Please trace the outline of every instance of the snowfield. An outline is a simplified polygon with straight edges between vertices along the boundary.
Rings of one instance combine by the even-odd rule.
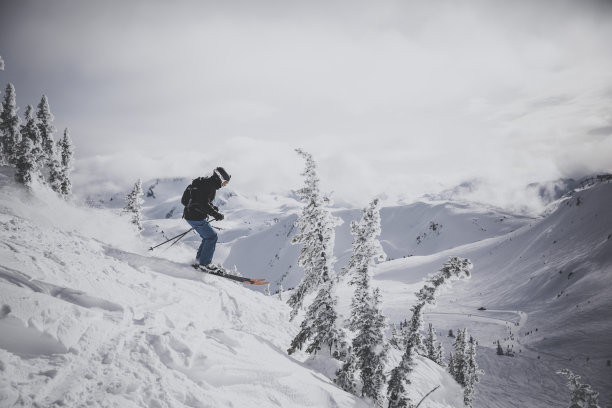
[[[11,174],[5,168],[0,175],[0,407],[94,406],[139,407],[372,407],[372,402],[342,391],[331,381],[338,364],[322,356],[312,358],[300,352],[288,357],[286,350],[299,328],[300,317],[289,323],[289,308],[277,295],[267,296],[259,289],[198,273],[190,267],[199,239],[192,233],[173,247],[148,252],[149,247],[189,228],[181,218],[180,195],[189,179],[159,180],[144,184],[146,229],[140,238],[120,212],[125,194],[88,198],[97,207],[68,203],[41,189],[31,194],[14,185]],[[556,369],[568,367],[601,394],[600,402],[612,404],[612,369],[609,365],[612,324],[612,184],[599,183],[553,203],[540,218],[525,217],[480,205],[451,202],[420,202],[405,206],[383,208],[381,242],[390,259],[374,267],[374,285],[381,287],[384,313],[393,324],[409,318],[415,295],[428,275],[437,271],[450,256],[468,257],[474,264],[471,279],[455,282],[439,297],[437,307],[425,310],[425,324],[432,322],[448,356],[452,340],[446,333],[465,327],[478,342],[478,363],[485,372],[476,388],[475,408],[568,406],[568,392]],[[229,189],[220,190],[218,203],[227,220],[216,224],[222,228],[215,260],[250,277],[269,279],[272,292],[297,286],[302,271],[295,263],[299,248],[291,244],[292,226],[301,207],[293,197],[245,197]],[[438,386],[420,407],[463,407],[462,389],[439,365],[419,356],[410,391],[413,403]],[[337,271],[347,263],[351,248],[350,221],[360,216],[360,209],[335,208],[333,213],[344,221],[336,230]],[[339,311],[346,316],[353,290],[343,281],[338,287]],[[396,349],[389,357],[388,370],[394,367],[402,356]],[[495,355],[497,340],[515,357]]]

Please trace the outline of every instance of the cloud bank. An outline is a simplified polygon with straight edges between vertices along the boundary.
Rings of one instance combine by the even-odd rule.
[[[483,1],[283,2],[269,1],[189,2],[16,2],[0,20],[0,50],[9,64],[0,79],[16,83],[19,106],[36,103],[42,92],[49,96],[58,127],[70,126],[77,149],[76,189],[100,185],[129,186],[135,178],[198,176],[221,164],[231,170],[235,187],[249,193],[290,190],[299,187],[302,164],[293,150],[296,146],[312,152],[319,163],[323,186],[339,197],[363,206],[372,196],[383,194],[391,200],[408,199],[477,178],[490,187],[482,198],[500,205],[511,205],[527,183],[611,170],[612,144],[612,10],[608,1]]]

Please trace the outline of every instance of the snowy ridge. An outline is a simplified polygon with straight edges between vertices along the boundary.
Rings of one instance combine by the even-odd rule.
[[[269,297],[217,277],[200,275],[183,262],[149,254],[147,241],[138,239],[124,218],[118,217],[113,210],[78,208],[42,191],[31,196],[0,176],[0,237],[0,406],[101,406],[146,407],[304,406],[367,407],[369,403],[336,387],[329,377],[337,368],[326,359],[307,359],[303,353],[296,353],[296,358],[287,356],[286,349],[298,327],[288,321],[288,307],[275,297]],[[441,368],[421,360],[415,378],[427,391],[441,383],[450,384],[447,389],[434,393],[428,400],[434,407],[454,407],[461,398],[461,391]],[[181,257],[189,251],[179,248],[170,257]]]
[[[480,206],[443,202],[419,202],[408,206],[385,207],[381,209],[381,221],[382,232],[380,240],[384,250],[390,260],[418,255],[429,255],[448,250],[446,258],[455,254],[453,249],[468,243],[478,242],[510,233],[533,219]],[[294,264],[300,248],[290,244],[293,233],[293,225],[296,215],[278,217],[275,224],[254,234],[245,234],[229,246],[229,252],[224,261],[226,267],[237,266],[240,271],[249,266],[266,275],[272,283],[272,291],[277,290],[280,283],[287,289],[299,284],[303,271]],[[343,221],[336,229],[336,237],[334,251],[337,261],[336,270],[344,267],[349,260],[353,238],[350,232],[350,222],[360,217],[360,210],[337,210],[332,213]],[[433,269],[429,269],[428,273],[435,272],[445,259]],[[243,211],[242,216],[248,219],[249,215],[248,211]],[[435,232],[430,227],[432,222],[437,225]]]
[[[548,215],[507,234],[429,255],[397,260],[381,264],[374,273],[385,294],[385,312],[393,322],[406,316],[406,306],[421,279],[451,254],[469,258],[475,266],[470,282],[458,282],[450,293],[441,296],[435,309],[426,314],[425,319],[434,324],[440,334],[445,335],[450,330],[466,326],[479,342],[479,364],[486,371],[475,398],[476,406],[505,407],[520,405],[534,407],[563,406],[567,400],[563,378],[554,374],[557,369],[568,367],[579,374],[599,392],[603,401],[611,401],[612,370],[607,364],[611,358],[608,339],[612,336],[612,298],[609,294],[612,288],[612,216],[609,204],[612,199],[612,184],[601,183],[576,193],[554,204]],[[506,350],[509,346],[516,357],[501,357],[494,355],[497,339]]]

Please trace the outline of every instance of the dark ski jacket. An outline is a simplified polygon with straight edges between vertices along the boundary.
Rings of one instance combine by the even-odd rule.
[[[188,186],[183,194],[181,202],[185,206],[183,216],[186,220],[197,221],[202,220],[212,215],[215,218],[219,216],[218,208],[212,204],[216,194],[216,190],[221,188],[221,179],[215,174],[209,177],[202,177],[194,179],[190,185]]]

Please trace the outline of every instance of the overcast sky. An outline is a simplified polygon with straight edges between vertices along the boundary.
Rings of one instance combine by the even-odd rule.
[[[335,191],[335,197],[363,205],[377,194],[408,199],[477,178],[482,179],[481,198],[498,204],[528,202],[519,194],[526,183],[612,170],[612,1],[303,1],[0,1],[0,53],[6,65],[0,76],[2,91],[8,82],[14,83],[22,115],[27,104],[37,104],[42,94],[47,94],[59,133],[69,126],[76,146],[78,159],[74,176],[77,192],[92,188],[127,188],[137,178],[208,175],[219,164],[233,174],[232,187],[244,192],[281,192],[300,187],[303,162],[292,150],[299,146],[316,156],[324,189]]]

